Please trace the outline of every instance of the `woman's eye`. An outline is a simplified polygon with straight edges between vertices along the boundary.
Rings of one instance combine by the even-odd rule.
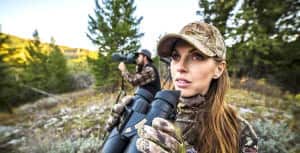
[[[180,57],[178,53],[174,53],[171,55],[171,59],[176,61],[179,60]]]
[[[192,60],[203,60],[204,58],[204,56],[199,53],[192,53],[191,57],[192,55]]]

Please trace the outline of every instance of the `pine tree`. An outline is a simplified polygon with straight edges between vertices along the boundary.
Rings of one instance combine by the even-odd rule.
[[[31,89],[35,88],[46,92],[53,93],[58,93],[70,90],[70,76],[69,71],[66,60],[63,54],[57,45],[55,45],[53,37],[49,48],[47,48],[41,44],[39,37],[38,31],[36,30],[33,35],[34,39],[31,42],[26,48],[28,54],[26,58],[27,59],[27,63],[24,68],[24,73],[23,71],[22,78],[25,92],[24,98],[28,100],[28,98],[36,98],[41,96],[40,93],[35,92]]]
[[[43,49],[42,45],[40,41],[39,34],[37,30],[35,30],[33,34],[33,40],[26,46],[26,50],[28,53],[26,56],[27,63],[24,67],[24,73],[22,74],[23,82],[25,85],[43,90],[47,90],[45,85],[47,84],[47,78],[50,73],[47,68],[48,57],[46,53]],[[33,96],[31,97],[40,96],[38,93],[35,93],[27,89],[28,90],[26,94],[30,94],[25,97]]]
[[[5,62],[5,58],[7,57],[7,53],[4,48],[4,43],[6,43],[8,38],[6,37],[1,33],[0,34],[0,75],[1,79],[0,84],[0,110],[7,109],[5,108],[10,108],[9,106],[9,102],[7,101],[8,97],[8,93],[6,92],[7,88],[7,87],[11,85],[11,82],[9,78],[12,76],[9,73],[9,67],[8,63]]]
[[[232,15],[232,12],[238,1],[239,0],[228,0],[224,1],[214,0],[199,0],[199,2],[200,10],[196,12],[206,23],[211,23],[215,25],[220,31],[223,35],[227,33],[229,29],[228,29],[227,25],[228,21]]]
[[[67,61],[64,55],[61,50],[55,43],[55,42],[54,38],[51,38],[50,50],[49,53],[47,63],[47,67],[48,71],[46,71],[51,73],[49,75],[48,73],[47,81],[47,85],[46,85],[49,91],[50,91],[53,93],[58,93],[67,91],[71,89],[70,78],[70,71],[68,67],[67,66]]]
[[[108,85],[115,84],[119,80],[118,76],[119,76],[117,69],[117,63],[112,63],[111,56],[112,53],[117,52],[124,53],[135,52],[140,46],[139,38],[143,36],[143,33],[140,33],[138,27],[143,17],[138,18],[133,15],[136,9],[134,5],[134,0],[103,0],[101,4],[96,0],[95,1],[95,18],[89,15],[88,28],[89,33],[87,35],[90,40],[96,45],[98,46],[98,59],[94,62],[91,58],[88,62],[92,64],[92,70],[96,79],[96,86]]]
[[[6,86],[8,82],[6,81],[9,75],[8,72],[9,66],[7,62],[5,62],[5,58],[9,55],[8,54],[5,48],[4,49],[4,44],[7,43],[8,39],[9,38],[4,35],[5,34],[0,33],[0,73],[1,79],[2,81],[0,82],[1,94],[4,90],[2,89]]]
[[[6,35],[2,33],[0,33],[0,84],[0,110],[7,110],[11,113],[13,112],[11,106],[12,108],[14,98],[16,93],[17,93],[18,87],[18,83],[15,78],[15,68],[17,65],[16,61],[7,61],[8,58],[17,54],[17,52],[15,48],[11,47],[12,42],[11,44],[10,38]]]

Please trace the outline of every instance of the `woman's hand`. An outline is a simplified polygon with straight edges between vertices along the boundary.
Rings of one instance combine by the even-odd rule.
[[[157,118],[159,117],[155,118],[154,118],[152,122],[152,126],[145,125],[141,128],[138,129],[138,134],[140,138],[138,138],[137,142],[137,146],[138,150],[144,153],[185,153],[185,149],[180,134],[180,130],[171,123],[163,118]]]
[[[125,106],[126,106],[131,103],[133,96],[126,96],[122,98],[121,101],[114,105],[112,109],[111,113],[106,123],[105,128],[107,131],[111,131],[113,128],[114,127],[118,124],[119,124],[120,118],[123,112],[124,112]]]

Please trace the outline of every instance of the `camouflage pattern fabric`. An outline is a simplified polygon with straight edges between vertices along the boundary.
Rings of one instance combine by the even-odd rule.
[[[200,122],[198,121],[199,116],[201,116],[205,115],[206,109],[208,107],[204,97],[200,95],[195,96],[187,98],[181,98],[179,103],[177,107],[177,117],[175,123],[175,125],[179,127],[181,129],[183,138],[187,147],[192,146],[198,141],[197,138],[198,133],[199,129],[197,128],[201,127],[199,125]]]
[[[121,116],[125,108],[125,106],[126,106],[131,103],[133,96],[126,96],[122,98],[121,101],[114,105],[112,108],[110,116],[109,116],[105,126],[105,130],[109,132],[110,131],[119,123],[120,119]]]
[[[179,33],[170,33],[163,36],[159,41],[157,47],[158,55],[162,57],[169,57],[171,54],[174,44],[178,39],[184,40],[195,47],[196,48],[202,53],[210,57],[218,57],[222,59],[226,59],[226,48],[223,37],[219,31],[216,27],[210,24],[202,22],[194,22],[190,23],[183,27]]]
[[[239,117],[239,119],[241,123],[241,129],[240,144],[240,153],[257,153],[258,151],[258,137],[255,132],[253,128],[249,123],[249,122],[244,119],[241,117]]]
[[[152,122],[152,126],[145,125],[141,128],[138,129],[138,134],[140,137],[137,141],[137,146],[138,150],[144,153],[185,153],[185,150],[180,136],[180,132],[179,128],[176,128],[173,124],[166,120],[161,118],[155,118]]]
[[[144,128],[138,129],[138,133],[141,138],[137,141],[137,146],[139,150],[145,153],[161,153],[170,152],[179,153],[183,152],[190,153],[197,153],[196,149],[193,147],[197,141],[197,133],[201,127],[199,123],[203,123],[201,120],[207,112],[205,108],[207,108],[209,104],[206,102],[204,97],[200,95],[194,97],[188,98],[182,98],[178,106],[178,111],[177,118],[174,125],[168,121],[161,119],[154,119],[152,127],[144,125]],[[258,141],[258,137],[250,124],[243,118],[239,117],[239,120],[241,124],[240,149],[239,153],[257,153],[258,151],[257,145]]]
[[[219,31],[215,26],[202,22],[195,22],[187,25],[180,31],[180,33],[189,37],[194,38],[194,40],[198,40],[194,43],[201,43],[203,48],[198,48],[202,51],[205,52],[206,55],[211,56],[215,56],[220,57],[223,59],[227,58],[226,57],[226,49],[223,37]]]
[[[206,102],[204,97],[200,95],[197,96],[189,98],[181,98],[181,100],[178,106],[178,111],[177,118],[175,123],[182,131],[183,138],[186,146],[187,152],[193,153],[197,153],[197,152],[193,146],[198,141],[197,138],[198,132],[201,127],[200,123],[204,122],[200,120],[204,118],[207,112],[206,109],[207,108],[209,104],[207,103]],[[257,142],[258,144],[258,138],[253,128],[246,120],[241,117],[239,117],[239,121],[241,126],[240,145],[240,153],[257,153],[258,151]]]

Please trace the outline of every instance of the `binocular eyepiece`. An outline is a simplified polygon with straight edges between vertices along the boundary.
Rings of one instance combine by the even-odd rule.
[[[153,97],[151,93],[145,89],[139,88],[136,92],[132,102],[130,104],[125,110],[122,115],[121,122],[110,132],[109,136],[104,143],[101,152],[104,153],[139,153],[136,147],[136,140],[138,139],[137,130],[136,128],[141,124],[152,125],[152,121],[155,117],[159,117],[164,118],[168,120],[175,120],[177,104],[179,100],[180,92],[172,90],[164,90],[157,92],[153,101]]]

